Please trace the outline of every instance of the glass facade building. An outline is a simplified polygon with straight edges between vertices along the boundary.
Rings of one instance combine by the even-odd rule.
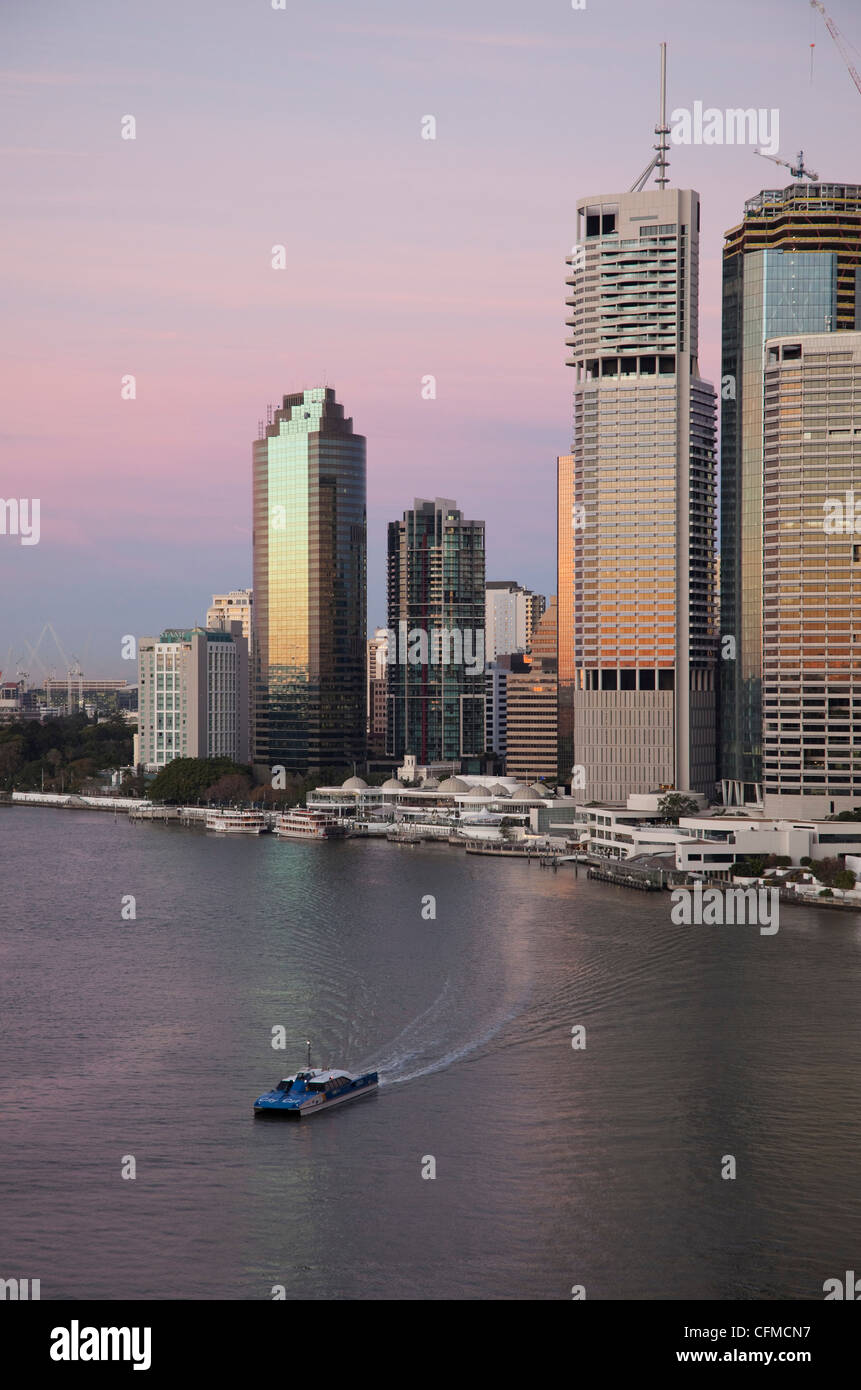
[[[253,630],[254,767],[264,777],[274,765],[302,773],[325,768],[347,767],[366,756],[366,441],[356,434],[331,388],[316,388],[288,395],[253,445],[254,589]]]
[[[858,186],[796,183],[782,190],[765,190],[746,203],[743,222],[726,234],[723,261],[721,453],[721,627],[723,659],[720,664],[720,768],[724,801],[759,800],[762,784],[762,714],[764,349],[767,338],[853,330],[859,326],[858,280],[861,263],[861,190]]]
[[[420,765],[479,755],[485,750],[485,526],[483,521],[467,521],[452,499],[438,498],[432,501],[416,498],[413,509],[388,526],[388,713],[387,750],[390,756],[415,755]]]

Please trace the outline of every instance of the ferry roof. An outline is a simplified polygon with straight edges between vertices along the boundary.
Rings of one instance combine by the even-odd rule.
[[[318,1081],[334,1079],[354,1079],[353,1074],[339,1069],[319,1069],[313,1068],[309,1069],[305,1068],[299,1073],[286,1077],[281,1079],[285,1081],[293,1081],[300,1073],[304,1077],[309,1077],[313,1081]]]

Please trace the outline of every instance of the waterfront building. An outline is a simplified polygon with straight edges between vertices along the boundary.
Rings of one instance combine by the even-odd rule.
[[[355,432],[331,388],[314,388],[287,395],[253,446],[254,495],[253,672],[253,755],[256,775],[266,781],[275,765],[300,773],[328,767],[345,767],[366,757],[366,440]]]
[[[557,778],[557,679],[555,661],[533,660],[526,672],[510,671],[507,680],[507,721],[505,762],[506,774],[528,782],[546,779],[555,785]]]
[[[531,649],[533,633],[546,607],[546,601],[543,595],[535,593],[514,581],[488,581],[485,587],[485,653],[487,663],[493,662],[498,655],[529,651]]]
[[[580,766],[580,800],[615,800],[662,785],[690,787],[712,794],[715,781],[715,522],[716,516],[715,393],[698,369],[699,196],[691,190],[658,189],[581,199],[577,207],[577,243],[569,260],[569,364],[575,372],[572,449],[558,460],[558,641],[561,766]]]
[[[229,623],[236,621],[240,622],[242,634],[249,643],[249,656],[252,651],[252,618],[253,590],[249,589],[234,590],[224,594],[213,595],[212,603],[206,613],[206,627],[215,630],[230,631]]]
[[[367,738],[369,752],[379,755],[385,753],[387,730],[387,704],[388,682],[387,675],[388,629],[378,627],[367,643]]]
[[[766,343],[763,403],[762,621],[763,799],[767,813],[791,816],[821,816],[853,810],[861,804],[861,641],[857,622],[861,607],[861,331],[771,338]]]
[[[463,774],[437,767],[420,768],[410,761],[406,770],[411,776],[390,778],[380,786],[369,787],[362,777],[354,775],[339,785],[318,787],[307,795],[307,808],[325,812],[341,820],[376,823],[383,828],[416,820],[431,822],[436,818],[440,826],[440,838],[445,838],[453,820],[482,815],[504,817],[527,827],[539,828],[537,813],[548,809],[558,821],[571,821],[579,806],[565,795],[557,795],[543,783],[529,785],[510,775]],[[547,829],[546,820],[540,828]]]
[[[735,655],[720,662],[721,693],[720,710],[722,792],[725,802],[740,803],[759,800],[763,775],[762,691],[763,667],[763,351],[766,340],[787,335],[840,333],[861,328],[858,282],[861,271],[861,185],[799,181],[782,189],[766,189],[745,203],[743,221],[726,233],[723,255],[721,453],[721,646]]]
[[[233,623],[229,632],[198,627],[187,629],[165,629],[158,638],[144,637],[138,641],[139,723],[134,762],[156,772],[177,757],[228,758],[243,765],[249,762],[248,695],[248,652],[239,621]]]
[[[466,519],[453,499],[437,498],[433,500],[416,499],[413,508],[388,526],[388,754],[396,758],[412,753],[422,763],[475,756],[485,751],[484,639],[485,605],[485,522]]]
[[[506,773],[527,782],[544,779],[556,784],[558,773],[557,599],[553,595],[533,635],[532,652],[524,657],[522,667],[511,666],[506,683],[506,736],[505,763]]]
[[[705,798],[689,792],[683,794],[700,803],[697,812],[680,818],[678,825],[667,825],[658,807],[663,792],[629,796],[626,805],[594,804],[578,807],[571,838],[579,838],[585,852],[596,860],[609,859],[707,879],[729,879],[737,861],[780,856],[799,867],[801,860],[843,857],[861,852],[861,820],[842,822],[801,817],[785,819],[764,814],[760,808],[710,814],[705,807]]]

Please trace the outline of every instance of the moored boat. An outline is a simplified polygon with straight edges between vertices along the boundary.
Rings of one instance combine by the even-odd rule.
[[[346,835],[345,827],[335,818],[321,812],[298,807],[278,815],[274,828],[274,833],[281,838],[305,840],[324,840],[342,838]]]
[[[234,810],[215,810],[207,811],[205,821],[206,829],[224,833],[245,834],[259,834],[267,829],[265,819],[261,812],[246,810]]]

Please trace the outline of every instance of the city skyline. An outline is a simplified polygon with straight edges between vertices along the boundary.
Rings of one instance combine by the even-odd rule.
[[[21,584],[20,600],[3,627],[0,658],[34,640],[47,618],[94,671],[128,676],[118,648],[123,634],[156,630],[167,616],[198,623],[213,591],[251,583],[245,446],[264,401],[305,385],[332,383],[357,412],[369,441],[370,626],[384,619],[384,525],[433,470],[435,488],[487,520],[489,575],[512,575],[539,593],[554,588],[554,462],[568,447],[569,390],[563,363],[559,266],[572,245],[575,199],[590,190],[629,186],[653,141],[657,38],[669,38],[669,106],[708,103],[781,108],[781,156],[803,144],[823,177],[841,178],[851,167],[856,94],[830,39],[804,2],[795,6],[729,4],[688,38],[682,4],[665,6],[659,35],[648,11],[632,13],[619,39],[609,6],[544,16],[544,28],[525,33],[519,5],[494,6],[485,33],[446,5],[436,27],[405,24],[391,5],[376,5],[359,23],[298,15],[290,33],[317,73],[324,50],[341,78],[357,50],[379,76],[379,94],[369,99],[367,72],[327,107],[311,100],[315,137],[301,162],[318,197],[297,207],[292,196],[251,197],[225,220],[219,186],[252,187],[271,157],[279,121],[258,126],[253,148],[241,143],[213,101],[206,56],[190,60],[197,36],[182,29],[155,98],[144,66],[115,69],[90,97],[89,74],[111,32],[98,36],[95,6],[76,34],[62,15],[52,20],[50,38],[5,15],[18,56],[5,99],[15,133],[5,151],[16,231],[9,238],[21,281],[11,303],[20,367],[7,373],[5,491],[42,498],[42,541],[26,550],[0,545],[0,582]],[[703,206],[702,375],[719,381],[720,243],[748,197],[787,178],[743,147],[672,146],[670,183],[699,189]],[[274,115],[282,98],[277,54],[264,51],[283,14],[265,13],[248,26],[208,5],[199,9],[214,53],[255,48],[259,99]],[[571,138],[598,97],[596,56],[623,55],[632,80],[590,142]],[[346,238],[337,217],[352,185],[348,169],[362,139],[370,193]],[[370,170],[374,151],[413,196],[396,207]],[[438,62],[434,81],[404,90],[426,52]],[[172,29],[167,7],[157,5],[138,24]],[[345,135],[351,98],[360,87],[358,133]],[[436,141],[421,140],[421,119],[435,111]],[[135,142],[119,136],[124,114],[137,115]],[[137,398],[121,400],[120,380],[135,374]],[[285,271],[271,268],[275,244],[286,246]],[[74,603],[64,590],[70,566],[80,583]],[[810,38],[817,40],[814,80],[808,80]],[[422,380],[435,376],[436,398],[422,397]],[[849,29],[852,15],[837,2],[834,16]],[[535,483],[525,494],[517,485],[524,468]],[[234,77],[236,98],[256,90]],[[52,234],[58,219],[67,222],[62,244]],[[578,104],[572,117],[565,94],[574,87]],[[219,147],[218,177],[207,152]],[[739,53],[733,26],[747,37]]]

